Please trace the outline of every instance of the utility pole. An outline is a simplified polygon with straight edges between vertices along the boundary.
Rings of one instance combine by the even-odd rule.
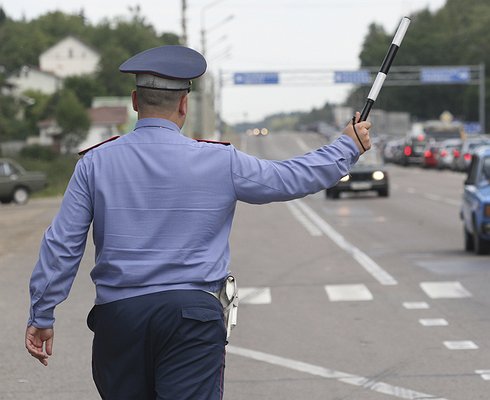
[[[486,118],[485,120],[486,114],[486,95],[485,86],[486,82],[485,75],[485,63],[481,63],[479,66],[479,122],[482,135],[486,133]]]
[[[187,45],[187,27],[186,20],[187,4],[187,0],[181,0],[182,2],[182,10],[181,21],[182,31],[181,44],[185,46]]]

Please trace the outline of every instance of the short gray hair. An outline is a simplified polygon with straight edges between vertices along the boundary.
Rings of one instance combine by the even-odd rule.
[[[143,87],[137,87],[136,90],[138,102],[138,106],[143,109],[152,108],[157,108],[162,111],[172,111],[178,104],[182,96],[186,95],[188,91],[184,90],[173,91],[167,90],[154,89]]]

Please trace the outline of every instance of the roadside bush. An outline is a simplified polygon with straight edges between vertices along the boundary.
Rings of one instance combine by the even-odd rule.
[[[48,159],[34,158],[22,155],[23,156],[13,157],[21,165],[27,170],[34,171],[41,171],[47,174],[48,186],[42,191],[34,193],[32,197],[47,197],[63,195],[69,180],[72,174],[78,158],[73,155],[58,155],[53,153],[52,158]]]
[[[24,158],[29,158],[31,159],[48,161],[55,159],[57,155],[55,151],[49,147],[38,145],[30,145],[23,148],[20,153],[20,156]]]

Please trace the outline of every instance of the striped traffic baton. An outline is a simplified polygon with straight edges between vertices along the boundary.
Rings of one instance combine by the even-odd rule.
[[[375,102],[380,91],[383,85],[393,61],[404,37],[409,25],[411,21],[408,17],[404,17],[401,21],[379,71],[369,93],[364,107],[361,113],[360,121],[365,121],[370,113],[372,107]]]

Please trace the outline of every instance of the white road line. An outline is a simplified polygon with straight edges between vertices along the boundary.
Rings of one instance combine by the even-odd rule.
[[[302,224],[304,228],[308,231],[311,236],[319,236],[323,235],[319,228],[315,225],[299,210],[297,205],[292,202],[287,202],[285,203],[291,213],[296,220]]]
[[[295,136],[295,140],[298,145],[301,149],[303,151],[306,153],[311,151],[312,150],[311,147],[307,146],[303,140],[297,136]]]
[[[431,319],[419,319],[419,323],[423,326],[426,327],[434,327],[447,326],[449,325],[448,321],[442,318],[435,318]]]
[[[266,353],[231,345],[227,345],[227,353],[236,355],[297,371],[308,374],[334,380],[348,384],[361,387],[365,389],[384,394],[401,399],[414,400],[448,400],[434,395],[427,394],[377,381],[367,378],[303,362]]]
[[[490,370],[475,370],[475,373],[479,375],[480,375],[483,380],[489,380],[490,382]]]
[[[339,301],[368,301],[373,300],[373,296],[367,287],[363,284],[343,284],[341,285],[326,285],[325,288],[330,301],[334,302]]]
[[[450,350],[474,350],[480,348],[474,342],[466,340],[462,340],[464,341],[445,341],[443,342],[446,347]]]
[[[420,285],[422,289],[430,298],[435,299],[444,299],[463,298],[472,297],[472,294],[464,288],[460,282],[421,282]]]
[[[356,261],[382,285],[397,285],[398,283],[390,274],[383,269],[373,260],[366,254],[350,243],[341,235],[336,231],[319,215],[310,207],[300,200],[294,200],[294,202],[313,223],[326,235],[341,248],[353,256]]]
[[[272,300],[270,287],[240,287],[238,294],[240,304],[256,304],[254,305],[263,304],[270,304]]]
[[[402,306],[406,309],[412,310],[419,309],[429,309],[430,307],[428,303],[424,302],[404,302]]]
[[[441,203],[447,204],[453,206],[458,206],[462,203],[459,201],[458,201],[450,199],[437,195],[428,193],[429,194],[424,194],[424,197],[428,199],[436,202]]]

